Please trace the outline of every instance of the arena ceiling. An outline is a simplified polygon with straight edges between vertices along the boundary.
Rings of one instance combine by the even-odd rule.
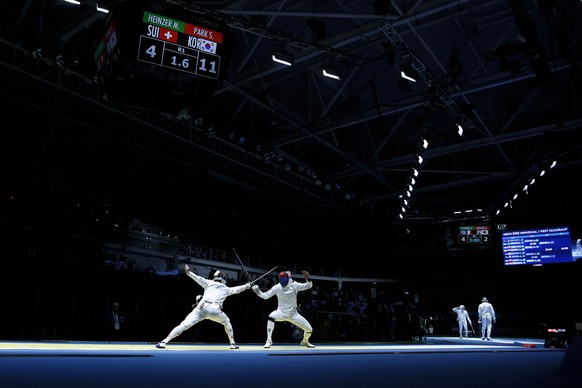
[[[78,6],[59,0],[25,0],[0,4],[0,95],[2,99],[1,167],[4,201],[18,197],[45,204],[67,207],[69,201],[85,205],[92,211],[138,218],[201,242],[243,246],[250,252],[259,247],[318,246],[317,254],[353,247],[376,253],[378,246],[395,244],[393,238],[416,228],[438,230],[426,239],[428,246],[442,240],[442,224],[462,222],[474,223],[529,222],[558,217],[565,222],[580,211],[581,201],[573,186],[581,172],[582,6],[578,0],[460,0],[210,1],[102,1],[99,7],[139,11],[143,4],[183,9],[185,17],[192,14],[228,25],[229,51],[223,62],[224,78],[211,85],[197,85],[186,104],[176,96],[172,103],[162,104],[158,95],[153,104],[144,104],[145,85],[127,88],[127,101],[109,99],[98,77],[94,55],[107,15],[97,11],[95,0],[81,0]],[[284,50],[295,60],[291,68],[271,61],[273,50]],[[321,76],[324,65],[341,73],[340,81]],[[4,222],[21,222],[19,214],[4,212]],[[417,80],[413,83],[400,77],[403,70]],[[35,218],[24,210],[21,217]]]

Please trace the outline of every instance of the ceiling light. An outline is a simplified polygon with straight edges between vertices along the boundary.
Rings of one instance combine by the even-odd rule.
[[[322,72],[323,76],[337,80],[341,80],[342,76],[340,71],[336,68],[329,66],[323,66],[322,68]]]
[[[417,82],[416,79],[406,74],[404,70],[401,70],[401,76],[402,78],[407,80],[411,82]]]
[[[276,62],[287,66],[291,66],[294,64],[294,60],[293,56],[289,53],[285,51],[276,49],[273,49],[272,54],[272,60]]]
[[[460,124],[457,124],[458,131],[458,135],[461,136],[463,136],[464,129],[463,128]]]
[[[109,10],[105,8],[98,6],[100,5],[96,3],[96,10],[99,12],[105,13],[109,13]]]

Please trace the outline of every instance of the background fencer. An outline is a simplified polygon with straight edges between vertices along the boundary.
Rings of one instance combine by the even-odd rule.
[[[464,305],[459,305],[461,306],[455,307],[451,310],[457,314],[457,318],[459,329],[459,338],[468,338],[468,327],[467,322],[472,323],[469,316],[468,311],[466,310]],[[463,337],[463,330],[465,334]]]

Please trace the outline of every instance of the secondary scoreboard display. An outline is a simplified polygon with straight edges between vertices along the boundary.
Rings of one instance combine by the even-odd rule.
[[[180,71],[214,79],[218,79],[221,59],[220,52],[224,37],[224,33],[199,25],[193,24],[145,11],[143,15],[143,33],[140,37],[137,60]]]
[[[458,243],[461,244],[474,245],[489,244],[491,241],[491,228],[488,224],[483,226],[459,226]]]

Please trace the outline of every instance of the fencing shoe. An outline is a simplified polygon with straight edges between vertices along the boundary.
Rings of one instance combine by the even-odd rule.
[[[230,344],[230,349],[239,349],[239,346],[237,344],[233,343]]]
[[[308,348],[315,348],[315,346],[307,341],[303,342],[301,342],[301,346],[304,346]]]
[[[264,348],[270,348],[272,345],[272,341],[268,340],[268,342],[267,340],[264,346]]]
[[[163,342],[161,342],[155,345],[155,347],[159,349],[164,349],[166,348],[166,344]]]

